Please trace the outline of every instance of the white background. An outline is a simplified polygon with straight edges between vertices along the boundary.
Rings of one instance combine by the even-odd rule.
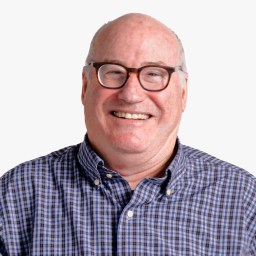
[[[178,0],[146,0],[70,1],[46,0],[42,1],[30,0],[1,1],[0,8],[0,150],[0,175],[20,163],[54,151],[63,147],[81,142],[85,133],[82,105],[80,101],[81,81],[81,70],[94,32],[104,23],[128,12],[142,12],[153,16],[166,24],[178,34],[184,45],[189,73],[189,99],[179,135],[182,143],[201,149],[222,159],[244,168],[256,175],[256,160],[254,146],[256,142],[255,130],[256,88],[255,76],[256,42],[256,14],[253,0],[234,1]]]

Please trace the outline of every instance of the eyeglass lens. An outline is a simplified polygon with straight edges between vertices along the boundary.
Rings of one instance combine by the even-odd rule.
[[[169,74],[167,70],[161,67],[153,66],[147,66],[143,68],[142,68],[139,73],[139,80],[141,84],[145,89],[152,90],[160,90],[164,88],[167,84],[169,80]],[[122,66],[115,64],[104,64],[99,68],[98,73],[98,77],[101,84],[109,88],[118,88],[122,86],[123,86],[127,79],[128,75],[129,75],[127,70]]]

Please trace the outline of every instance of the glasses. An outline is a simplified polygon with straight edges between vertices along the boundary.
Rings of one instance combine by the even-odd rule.
[[[103,87],[111,89],[118,89],[124,86],[128,79],[131,73],[136,73],[140,84],[142,88],[148,91],[159,91],[163,90],[168,86],[172,73],[177,71],[182,70],[180,66],[173,67],[152,65],[148,65],[138,68],[128,68],[122,65],[118,64],[102,62],[92,62],[87,65],[93,66],[96,70],[98,81]]]

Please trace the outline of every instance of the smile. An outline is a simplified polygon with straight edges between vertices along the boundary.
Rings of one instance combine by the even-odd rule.
[[[147,114],[141,114],[137,113],[137,114],[132,113],[118,112],[114,111],[113,114],[115,116],[120,118],[129,119],[144,120],[146,120],[150,118],[151,117]]]

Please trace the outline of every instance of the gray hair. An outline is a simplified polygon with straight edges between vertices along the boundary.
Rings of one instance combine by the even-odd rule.
[[[181,68],[182,69],[178,72],[180,81],[180,85],[183,86],[185,81],[187,78],[187,72],[188,74],[186,62],[184,49],[181,41],[177,34],[172,30],[169,28],[170,30],[175,36],[178,42],[179,48],[179,60]]]

